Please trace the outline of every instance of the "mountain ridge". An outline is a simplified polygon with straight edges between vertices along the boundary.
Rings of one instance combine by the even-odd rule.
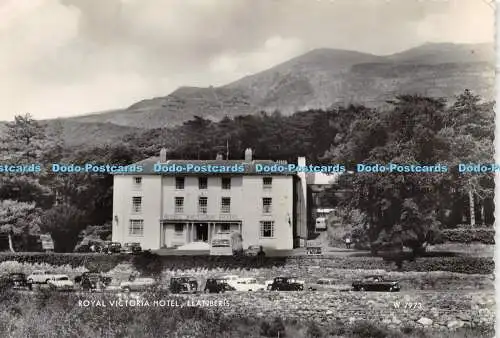
[[[397,94],[417,94],[452,98],[467,88],[480,95],[486,100],[492,100],[494,96],[495,58],[494,44],[473,44],[427,43],[404,51],[383,56],[353,51],[329,48],[314,49],[270,68],[218,87],[202,87],[182,86],[165,96],[141,100],[126,108],[60,119],[66,121],[70,128],[84,137],[86,124],[96,138],[93,142],[113,142],[129,132],[165,127],[174,127],[196,116],[217,120],[224,117],[253,114],[263,111],[271,112],[277,110],[287,115],[299,110],[328,108],[334,105],[344,105],[354,103],[374,107],[380,106]],[[98,132],[99,124],[110,132]],[[84,140],[72,140],[73,144]],[[44,120],[50,125],[52,120]]]

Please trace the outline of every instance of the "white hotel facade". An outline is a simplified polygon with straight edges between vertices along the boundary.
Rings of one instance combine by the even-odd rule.
[[[115,174],[113,192],[113,223],[112,240],[120,243],[139,242],[143,249],[175,248],[193,242],[209,242],[219,234],[236,231],[241,233],[244,248],[254,244],[278,250],[287,250],[303,245],[307,235],[307,191],[306,174],[293,172],[273,173],[258,173],[255,169],[257,164],[271,165],[284,163],[265,160],[253,160],[251,149],[246,149],[244,160],[224,160],[220,159],[205,161],[167,160],[166,150],[162,150],[159,157],[154,157],[135,163],[142,166],[144,170],[140,173]],[[189,163],[196,165],[243,165],[245,171],[237,173],[157,173],[153,170],[155,163],[185,165]],[[298,165],[305,165],[305,158],[298,158]]]

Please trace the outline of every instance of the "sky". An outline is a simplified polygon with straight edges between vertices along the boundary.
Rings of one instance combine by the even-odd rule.
[[[140,100],[167,95],[180,86],[219,86],[266,69],[315,48],[338,48],[383,55],[397,52],[429,42],[477,43],[494,41],[494,10],[488,0],[213,0],[0,0],[0,120],[12,120],[15,115],[29,113],[37,119],[67,117],[85,113],[124,108]]]

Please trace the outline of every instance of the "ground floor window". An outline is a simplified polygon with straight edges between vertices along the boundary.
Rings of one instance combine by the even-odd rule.
[[[273,238],[274,236],[274,221],[261,221],[260,224],[260,237],[263,238]]]
[[[221,231],[224,232],[229,232],[230,230],[230,224],[221,224]]]
[[[144,225],[144,221],[135,219],[136,220],[130,220],[129,229],[129,235],[136,235],[141,236],[143,235]]]
[[[177,233],[183,233],[184,229],[184,224],[180,223],[178,223],[174,225],[175,231]]]

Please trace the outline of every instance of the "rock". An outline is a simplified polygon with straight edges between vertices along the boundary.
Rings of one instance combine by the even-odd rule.
[[[448,328],[448,329],[452,330],[463,327],[465,323],[463,321],[459,320],[455,320],[448,322],[447,326]]]
[[[433,321],[430,319],[425,317],[421,317],[423,318],[420,318],[417,322],[422,325],[425,326],[427,326],[432,325]]]

